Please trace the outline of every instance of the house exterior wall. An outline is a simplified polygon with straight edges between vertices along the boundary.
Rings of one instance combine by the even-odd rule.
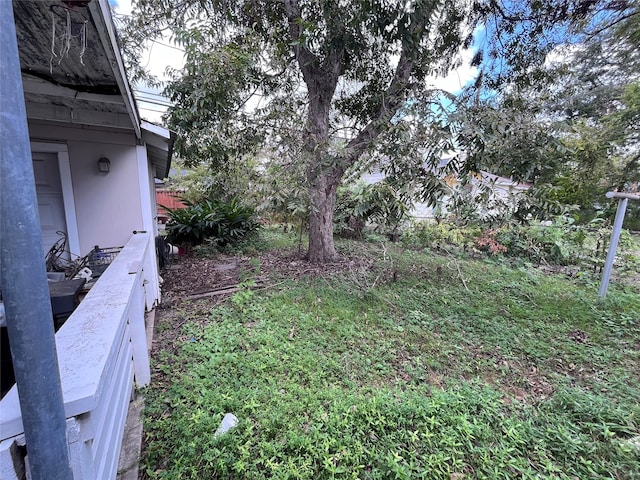
[[[137,145],[136,150],[137,164],[138,168],[139,188],[141,204],[141,209],[143,220],[143,229],[156,235],[155,207],[152,201],[151,191],[153,191],[154,185],[151,183],[153,167],[148,158],[146,145]]]
[[[134,230],[144,230],[139,188],[139,182],[135,149],[130,146],[88,142],[69,142],[69,152],[76,199],[75,203],[77,215],[81,251],[86,254],[95,244],[105,247],[122,246],[129,240]],[[110,172],[106,175],[98,172],[96,162],[100,156],[105,156],[111,161]]]
[[[133,231],[145,230],[145,217],[154,217],[156,212],[143,212],[142,192],[139,186],[143,183],[148,184],[149,177],[141,178],[135,135],[133,131],[67,126],[42,122],[30,122],[29,127],[32,141],[43,142],[61,142],[67,144],[74,195],[74,204],[77,222],[80,250],[80,255],[85,255],[96,245],[103,247],[122,246],[130,239]],[[110,161],[110,171],[107,175],[98,171],[97,162],[100,157],[107,157]],[[154,207],[146,201],[144,206],[148,209]]]
[[[150,205],[153,214],[152,221],[153,234],[155,238],[159,235],[158,220],[158,209],[155,191],[155,183],[156,169],[149,161],[150,167],[148,173],[148,181],[149,189],[148,193]]]

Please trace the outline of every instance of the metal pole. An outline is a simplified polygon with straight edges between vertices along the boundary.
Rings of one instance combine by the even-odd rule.
[[[599,298],[604,299],[606,295],[609,283],[611,273],[621,231],[627,205],[629,198],[620,198],[617,209],[616,215],[613,226],[609,248],[602,276],[600,289],[599,290]],[[613,196],[608,194],[606,195],[610,198]]]
[[[20,403],[31,476],[32,480],[72,480],[72,475],[69,459],[63,399],[54,338],[54,330],[47,279],[45,271],[35,187],[13,10],[13,2],[0,0],[0,116],[0,239],[0,281],[6,314],[6,319]]]

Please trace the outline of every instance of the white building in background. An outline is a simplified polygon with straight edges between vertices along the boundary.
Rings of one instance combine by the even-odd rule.
[[[466,185],[462,185],[460,180],[450,175],[438,174],[437,171],[443,169],[451,159],[445,157],[435,169],[435,175],[446,185],[446,189],[453,193],[453,189],[464,189],[468,196],[473,198],[484,192],[488,193],[487,205],[503,205],[507,208],[514,203],[518,196],[532,188],[530,184],[518,182],[510,178],[503,177],[484,171],[477,172]],[[438,218],[444,218],[451,212],[452,202],[452,194],[445,194],[434,207],[422,202],[415,202],[409,216],[414,220],[426,220]],[[385,179],[385,174],[378,169],[374,169],[361,175],[358,179],[368,185],[372,185]],[[489,209],[486,213],[492,213]]]

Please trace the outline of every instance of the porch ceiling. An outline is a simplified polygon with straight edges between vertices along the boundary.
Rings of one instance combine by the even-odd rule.
[[[107,0],[19,0],[13,2],[18,44],[28,118],[82,124],[132,129],[140,136],[138,115],[128,83],[124,74],[124,68],[115,37],[115,32]]]

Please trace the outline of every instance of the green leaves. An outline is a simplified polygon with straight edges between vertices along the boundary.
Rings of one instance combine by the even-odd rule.
[[[254,210],[241,204],[237,199],[233,199],[227,203],[217,202],[208,199],[197,203],[183,201],[188,207],[183,209],[178,208],[172,209],[166,207],[170,221],[166,225],[170,241],[180,244],[186,243],[193,246],[201,244],[206,241],[212,243],[216,246],[221,247],[238,242],[250,233],[256,230],[259,226],[254,217]]]
[[[166,87],[165,93],[175,106],[169,110],[168,123],[178,134],[176,145],[177,152],[188,161],[195,163],[207,160],[214,166],[223,164],[231,159],[235,159],[254,151],[261,142],[261,137],[256,130],[249,125],[242,125],[245,102],[262,83],[262,75],[255,67],[258,57],[257,46],[249,34],[237,41],[208,49],[204,46],[210,41],[209,37],[198,29],[194,28],[180,33],[187,44],[185,69],[171,72],[174,80]]]
[[[245,282],[227,304],[177,302],[181,310],[163,309],[155,324],[167,334],[154,353],[154,382],[146,391],[144,467],[150,479],[287,478],[316,479],[345,478],[381,479],[398,478],[449,479],[469,475],[475,478],[634,478],[639,474],[638,451],[629,441],[640,429],[636,311],[640,305],[636,289],[616,289],[604,304],[596,300],[595,290],[558,275],[550,275],[528,268],[513,269],[490,262],[456,258],[457,270],[450,256],[389,248],[399,280],[376,283],[369,296],[357,296],[358,282],[372,271],[322,269],[318,277],[299,277],[269,289],[251,290],[251,281]],[[374,270],[387,267],[376,245],[347,241],[342,247],[365,257]],[[236,429],[223,437],[212,436],[226,411],[241,419]],[[467,290],[460,281],[458,271],[467,279]]]
[[[334,229],[338,234],[347,238],[361,238],[364,226],[369,223],[374,224],[395,240],[400,233],[399,229],[407,219],[412,203],[409,195],[400,188],[396,188],[388,181],[382,180],[370,185],[360,183],[348,189],[344,189],[338,193],[334,223]]]
[[[152,39],[168,28],[186,53],[186,67],[174,73],[166,92],[174,103],[167,121],[178,132],[177,151],[191,164],[208,162],[217,169],[234,162],[242,165],[247,156],[268,156],[292,174],[287,180],[293,185],[264,186],[273,193],[270,207],[287,220],[330,208],[344,172],[375,157],[393,180],[393,190],[406,198],[411,191],[432,205],[448,189],[429,166],[437,165],[444,154],[463,151],[445,174],[463,175],[483,169],[519,180],[561,188],[570,183],[581,183],[579,191],[563,193],[567,203],[575,192],[584,207],[592,207],[601,187],[593,188],[595,174],[612,170],[607,186],[634,183],[637,154],[630,163],[628,151],[637,151],[635,103],[616,93],[610,79],[637,78],[637,2],[608,2],[603,0],[583,2],[520,0],[511,2],[423,1],[414,2],[367,0],[313,2],[304,0],[273,2],[214,0],[185,0],[175,4],[162,0],[139,0],[130,35],[141,43],[146,34]],[[428,85],[433,74],[443,75],[459,64],[459,50],[473,46],[474,31],[480,40],[470,63],[483,69],[466,110],[430,90]],[[602,125],[593,137],[581,136],[575,123],[572,131],[556,122],[560,106],[567,118],[588,110],[587,125],[596,117]],[[321,201],[299,192],[325,182],[330,193]],[[549,68],[549,54],[567,57],[574,53],[573,59],[560,69]],[[329,241],[309,245],[325,245],[327,251],[310,254],[311,259],[334,258],[333,244]],[[506,94],[499,103],[481,105],[480,99],[495,98],[496,90]],[[310,236],[317,239],[327,233],[318,231],[319,222],[310,222]],[[581,148],[590,137],[598,141],[597,148]],[[402,216],[397,208],[384,214],[386,218]],[[574,45],[584,42],[576,48],[558,49],[559,45]],[[560,193],[546,204],[562,200]],[[618,112],[621,101],[630,107]],[[308,208],[310,201],[324,203]],[[566,82],[573,91],[565,95]],[[521,99],[519,88],[527,88]]]

